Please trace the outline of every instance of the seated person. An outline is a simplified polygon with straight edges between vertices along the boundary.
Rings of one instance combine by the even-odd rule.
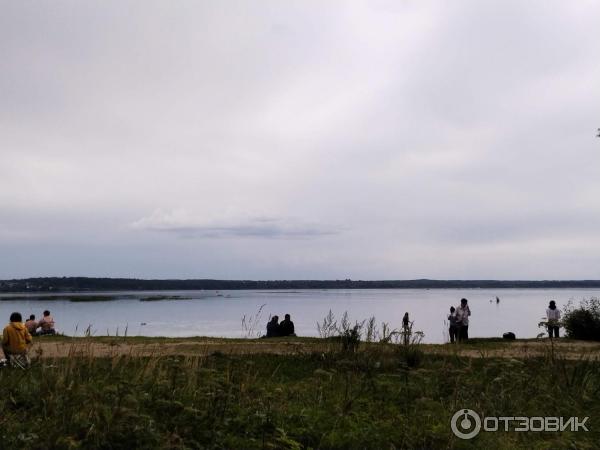
[[[22,366],[27,365],[29,361],[27,355],[28,349],[28,345],[32,343],[32,338],[26,327],[22,322],[22,317],[20,313],[15,312],[10,315],[10,323],[3,329],[2,345],[2,349],[7,360],[14,362]]]
[[[25,326],[31,335],[33,336],[37,334],[36,331],[38,327],[39,326],[38,321],[35,320],[35,315],[31,314],[29,319],[25,322]]]
[[[38,325],[41,329],[38,334],[40,335],[55,334],[56,332],[54,326],[55,324],[53,318],[48,310],[43,311],[43,318],[39,321]]]
[[[279,331],[278,316],[273,316],[269,323],[268,321],[267,328],[267,332],[266,336],[267,338],[280,336],[279,335]]]
[[[279,335],[282,336],[295,336],[294,324],[290,319],[290,314],[285,314],[285,319],[279,325]]]

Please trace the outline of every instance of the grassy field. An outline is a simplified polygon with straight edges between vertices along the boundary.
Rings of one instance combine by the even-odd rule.
[[[358,352],[344,352],[336,340],[308,339],[255,340],[138,338],[81,338],[57,337],[38,339],[38,354],[29,370],[0,369],[0,422],[1,448],[37,449],[56,448],[85,448],[124,449],[142,448],[341,449],[421,449],[485,448],[490,449],[598,448],[600,437],[600,365],[596,346],[563,341],[554,347],[546,341],[518,341],[511,343],[483,340],[460,346],[371,344],[360,346]],[[453,413],[466,407],[486,416],[588,416],[587,432],[482,432],[471,441],[455,438],[449,425]],[[42,350],[53,346],[66,349],[55,357]],[[95,348],[108,349],[106,353],[96,354]],[[522,353],[522,347],[536,349]]]

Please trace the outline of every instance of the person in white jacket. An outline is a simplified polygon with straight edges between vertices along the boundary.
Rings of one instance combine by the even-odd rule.
[[[554,337],[559,338],[559,323],[561,316],[560,310],[557,309],[556,304],[554,300],[549,302],[549,306],[546,311],[547,321],[548,334],[551,339]]]
[[[468,340],[468,336],[469,316],[472,314],[468,305],[468,300],[465,298],[461,298],[461,304],[456,309],[456,321],[458,328],[458,340],[459,342]]]

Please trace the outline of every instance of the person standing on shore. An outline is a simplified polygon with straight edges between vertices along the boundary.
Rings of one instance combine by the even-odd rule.
[[[560,310],[557,309],[556,304],[554,300],[549,302],[549,306],[546,311],[547,320],[548,324],[547,323],[549,338],[552,339],[553,337],[553,333],[555,338],[559,338],[559,322],[561,315]]]
[[[462,297],[460,306],[456,310],[456,317],[458,328],[458,341],[460,342],[468,340],[468,336],[469,316],[472,314],[468,305],[468,300]]]
[[[455,312],[456,310],[452,305],[450,308],[450,314],[448,315],[449,327],[449,331],[450,343],[455,343],[455,340],[459,339],[458,338],[458,330],[456,314]]]
[[[408,345],[410,339],[411,329],[410,331],[410,326],[409,313],[405,311],[405,315],[403,317],[402,323],[402,327],[403,341],[404,345]]]

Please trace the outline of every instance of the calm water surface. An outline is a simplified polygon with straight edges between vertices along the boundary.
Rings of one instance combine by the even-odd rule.
[[[263,330],[270,315],[290,313],[298,335],[317,336],[316,322],[321,320],[331,310],[339,319],[346,310],[351,320],[363,320],[375,315],[379,325],[383,320],[395,328],[400,327],[403,314],[408,311],[416,329],[425,332],[425,342],[434,343],[444,342],[447,332],[444,322],[450,306],[457,306],[462,297],[468,298],[472,313],[469,330],[470,336],[489,337],[500,336],[507,331],[513,331],[519,338],[531,338],[541,332],[537,325],[545,312],[549,300],[554,299],[560,308],[571,299],[577,302],[584,298],[600,296],[600,289],[444,289],[418,290],[396,289],[370,289],[363,290],[225,291],[216,292],[192,291],[113,292],[109,294],[122,298],[111,301],[89,302],[71,302],[67,300],[11,300],[8,294],[0,295],[0,320],[6,320],[13,311],[20,311],[24,317],[34,314],[39,318],[44,309],[50,309],[55,319],[58,331],[71,335],[82,335],[88,325],[93,335],[123,334],[127,328],[127,335],[183,337],[188,336],[245,337],[249,331],[242,329],[242,317],[253,317],[264,304],[258,327],[254,328],[254,336]],[[189,300],[169,300],[142,302],[138,298],[150,295],[178,295],[193,298]],[[500,304],[496,304],[495,296],[500,297]]]

